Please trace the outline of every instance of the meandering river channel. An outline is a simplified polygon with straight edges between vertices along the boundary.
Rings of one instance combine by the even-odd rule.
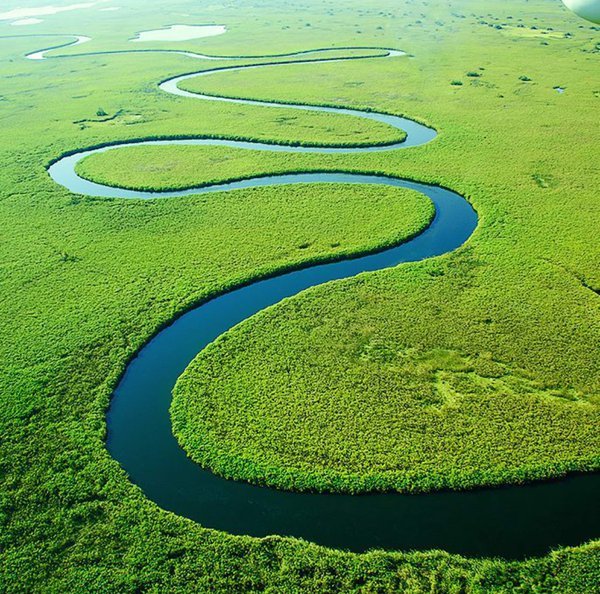
[[[327,282],[447,253],[464,244],[477,226],[477,215],[468,202],[451,190],[394,177],[337,172],[268,176],[180,191],[144,192],[110,187],[82,179],[75,172],[76,163],[88,155],[135,144],[125,142],[119,145],[86,150],[60,159],[48,167],[51,178],[74,193],[115,198],[164,198],[273,185],[326,182],[387,185],[414,189],[431,198],[437,212],[431,225],[415,238],[385,251],[325,264],[318,264],[255,282],[219,296],[191,310],[154,336],[129,364],[116,389],[108,414],[108,450],[145,494],[159,506],[213,528],[236,534],[263,536],[274,534],[296,536],[328,546],[359,551],[375,548],[410,550],[437,548],[466,555],[517,558],[542,554],[559,545],[577,545],[600,534],[600,519],[597,502],[600,483],[599,474],[574,475],[561,480],[460,492],[442,492],[420,495],[385,494],[349,495],[286,492],[223,479],[191,462],[172,434],[169,412],[173,384],[195,356],[216,337],[257,312],[307,288]],[[217,145],[266,151],[338,153],[402,150],[434,140],[436,131],[403,117],[351,109],[224,98],[188,92],[178,88],[182,80],[234,70],[273,66],[269,64],[223,67],[169,79],[159,84],[163,91],[196,100],[217,101],[344,114],[382,122],[408,133],[404,143],[356,148],[340,147],[302,147],[206,138],[141,142],[146,145]],[[337,61],[344,58],[291,60],[296,57],[330,50],[313,50],[271,57],[281,63]],[[344,48],[349,49],[381,49],[381,55],[369,59],[390,59],[404,54],[387,48]],[[44,60],[47,52],[63,45],[29,54],[29,59]],[[223,59],[215,56],[178,52],[198,59]],[[78,37],[74,44],[84,43],[88,38]]]

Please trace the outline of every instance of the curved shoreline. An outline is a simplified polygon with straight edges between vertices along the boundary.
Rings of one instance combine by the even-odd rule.
[[[436,208],[435,218],[426,230],[403,244],[379,252],[324,264],[313,264],[249,283],[212,299],[192,309],[156,334],[128,365],[116,389],[107,415],[109,451],[150,499],[162,507],[211,527],[237,534],[264,536],[275,533],[300,537],[330,546],[360,551],[372,548],[409,549],[441,548],[466,555],[519,558],[548,552],[549,547],[578,544],[597,535],[600,519],[585,510],[593,510],[600,476],[596,474],[571,476],[564,480],[509,487],[422,495],[376,494],[359,496],[284,492],[221,478],[197,466],[186,455],[173,436],[168,412],[173,384],[201,348],[250,315],[310,287],[333,280],[447,253],[465,243],[477,225],[476,213],[464,199],[450,190],[393,177],[337,172],[270,175],[176,191],[144,192],[111,187],[81,179],[74,171],[75,163],[89,154],[135,144],[221,144],[242,149],[294,152],[347,153],[400,149],[423,144],[435,138],[435,131],[403,117],[365,111],[213,96],[188,92],[177,87],[183,80],[220,71],[281,64],[281,62],[215,69],[173,77],[160,83],[160,89],[176,95],[198,99],[339,113],[376,120],[407,131],[407,141],[385,146],[351,147],[299,147],[247,141],[201,139],[128,142],[76,153],[57,160],[47,169],[54,180],[73,192],[95,196],[127,198],[172,197],[252,187],[312,182],[377,183],[415,189],[430,197]],[[286,62],[286,64],[341,61],[350,57]]]
[[[192,51],[171,49],[155,49],[149,48],[114,50],[87,52],[55,56],[44,56],[48,52],[78,45],[91,41],[90,37],[74,34],[51,33],[47,34],[37,33],[39,34],[28,34],[0,36],[0,39],[9,38],[52,37],[74,37],[75,41],[63,43],[26,54],[25,58],[32,60],[59,59],[71,57],[79,57],[139,53],[174,53],[197,59],[222,61],[229,60],[260,59],[289,57],[337,51],[379,51],[384,53],[364,56],[344,56],[334,59],[345,60],[402,56],[407,54],[400,50],[393,48],[373,46],[346,46],[323,48],[318,48],[278,54],[235,55],[223,56],[197,53]]]

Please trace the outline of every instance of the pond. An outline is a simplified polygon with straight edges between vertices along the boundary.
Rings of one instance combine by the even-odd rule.
[[[172,25],[162,29],[145,31],[138,33],[136,38],[132,39],[133,42],[162,41],[183,41],[220,35],[226,32],[226,27],[221,25]]]

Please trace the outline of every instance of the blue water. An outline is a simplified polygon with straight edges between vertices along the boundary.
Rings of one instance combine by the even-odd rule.
[[[320,264],[259,281],[217,297],[189,311],[152,338],[128,366],[114,394],[107,417],[109,451],[150,499],[161,507],[213,528],[236,534],[263,536],[274,534],[296,536],[325,545],[358,551],[376,548],[411,550],[436,548],[471,556],[501,556],[513,558],[542,554],[559,545],[576,545],[599,535],[600,522],[597,502],[600,474],[576,475],[559,481],[464,492],[441,492],[423,495],[371,494],[358,496],[311,493],[292,493],[223,479],[191,462],[173,436],[169,414],[171,392],[177,379],[200,350],[225,331],[259,311],[312,286],[446,253],[465,243],[477,226],[477,215],[466,200],[450,190],[393,177],[338,172],[269,176],[179,191],[143,192],[110,187],[84,180],[75,173],[75,165],[88,154],[119,149],[135,143],[126,143],[88,150],[58,160],[48,170],[54,180],[75,193],[103,197],[156,199],[264,186],[326,182],[387,185],[417,190],[432,200],[437,214],[429,227],[410,241],[382,252],[326,264]],[[188,98],[303,110],[332,112],[375,120],[406,131],[406,141],[385,147],[297,147],[206,138],[147,141],[143,145],[206,145],[270,151],[325,153],[348,153],[399,150],[433,141],[437,132],[411,120],[392,115],[341,108],[294,105],[202,95],[181,90],[177,85],[189,78],[212,75],[221,71],[266,66],[251,66],[223,68],[172,78],[159,84],[163,91]],[[386,59],[401,56],[402,52],[387,50]],[[45,59],[44,52],[35,53],[36,59]],[[192,54],[197,58],[218,58]]]

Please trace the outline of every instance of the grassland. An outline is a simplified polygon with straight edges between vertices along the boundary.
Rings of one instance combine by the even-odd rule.
[[[268,2],[208,8],[201,15],[190,1],[170,2],[173,13],[194,13],[194,21],[227,23],[229,34],[196,42],[152,45],[228,55],[277,53],[324,46],[375,45],[402,47],[415,58],[285,67],[219,75],[186,84],[208,92],[317,103],[333,103],[407,114],[436,126],[441,137],[426,147],[369,155],[271,155],[220,149],[126,149],[118,156],[132,167],[104,171],[100,155],[82,165],[90,176],[129,186],[178,187],[256,173],[322,169],[381,172],[443,184],[467,196],[478,210],[481,225],[469,244],[454,254],[314,290],[248,321],[201,355],[178,384],[174,415],[178,433],[191,454],[226,473],[212,454],[217,449],[225,462],[241,453],[255,464],[255,481],[264,479],[260,464],[265,461],[296,470],[294,485],[331,485],[339,468],[354,468],[357,479],[338,488],[426,488],[547,476],[572,468],[598,468],[599,329],[598,172],[591,151],[599,142],[594,116],[600,102],[598,33],[549,0],[510,1],[499,4],[460,1],[448,7],[415,2],[380,4],[372,9],[355,3],[290,5]],[[278,123],[289,111],[195,102],[165,95],[155,85],[162,78],[214,65],[170,54],[99,55],[31,64],[21,55],[56,42],[56,38],[14,38],[0,43],[1,93],[0,248],[1,471],[0,590],[10,592],[360,591],[365,592],[593,592],[600,579],[600,549],[597,541],[524,562],[466,559],[441,552],[370,552],[359,556],[281,537],[254,539],[215,532],[157,508],[132,484],[104,448],[105,412],[113,388],[127,361],[160,326],[201,299],[243,281],[311,259],[335,256],[338,242],[350,252],[395,240],[427,220],[429,207],[409,193],[338,189],[267,189],[155,202],[88,199],[71,195],[49,180],[44,166],[66,151],[123,140],[172,135],[215,135],[304,142],[342,142],[352,125],[367,139],[390,139],[384,128],[329,118]],[[43,31],[83,33],[95,38],[89,45],[56,52],[68,54],[126,48],[135,31],[166,25],[162,11],[128,0],[118,12],[72,12],[43,24]],[[279,347],[292,363],[291,383],[285,385],[276,361]],[[278,432],[308,412],[315,420],[304,431]],[[315,473],[300,465],[292,438],[300,440]],[[423,454],[423,432],[440,434],[447,452],[431,443]],[[286,420],[267,397],[291,399]],[[256,443],[244,451],[244,422],[256,430]],[[512,34],[511,21],[535,32],[552,28],[553,34]],[[318,460],[317,429],[326,438],[326,456]],[[420,470],[416,477],[401,474],[408,460]],[[339,436],[317,424],[333,417]],[[200,395],[221,408],[208,415]],[[395,430],[374,416],[393,414]],[[376,452],[376,440],[392,448],[389,456]],[[17,28],[0,23],[0,35],[14,35]],[[97,109],[119,116],[104,122]],[[267,379],[273,389],[263,394],[258,386]],[[368,428],[359,442],[349,432]],[[228,421],[235,402],[237,427]],[[208,434],[211,447],[196,440]],[[276,455],[266,451],[278,439]]]
[[[170,146],[141,146],[114,149],[86,157],[77,164],[76,171],[82,178],[108,185],[136,190],[156,191],[161,190],[178,190],[221,182],[237,180],[262,175],[266,170],[270,174],[288,173],[311,170],[319,170],[321,162],[326,165],[327,161],[320,155],[310,155],[308,161],[302,159],[300,168],[298,164],[298,154],[234,149],[226,147]]]

